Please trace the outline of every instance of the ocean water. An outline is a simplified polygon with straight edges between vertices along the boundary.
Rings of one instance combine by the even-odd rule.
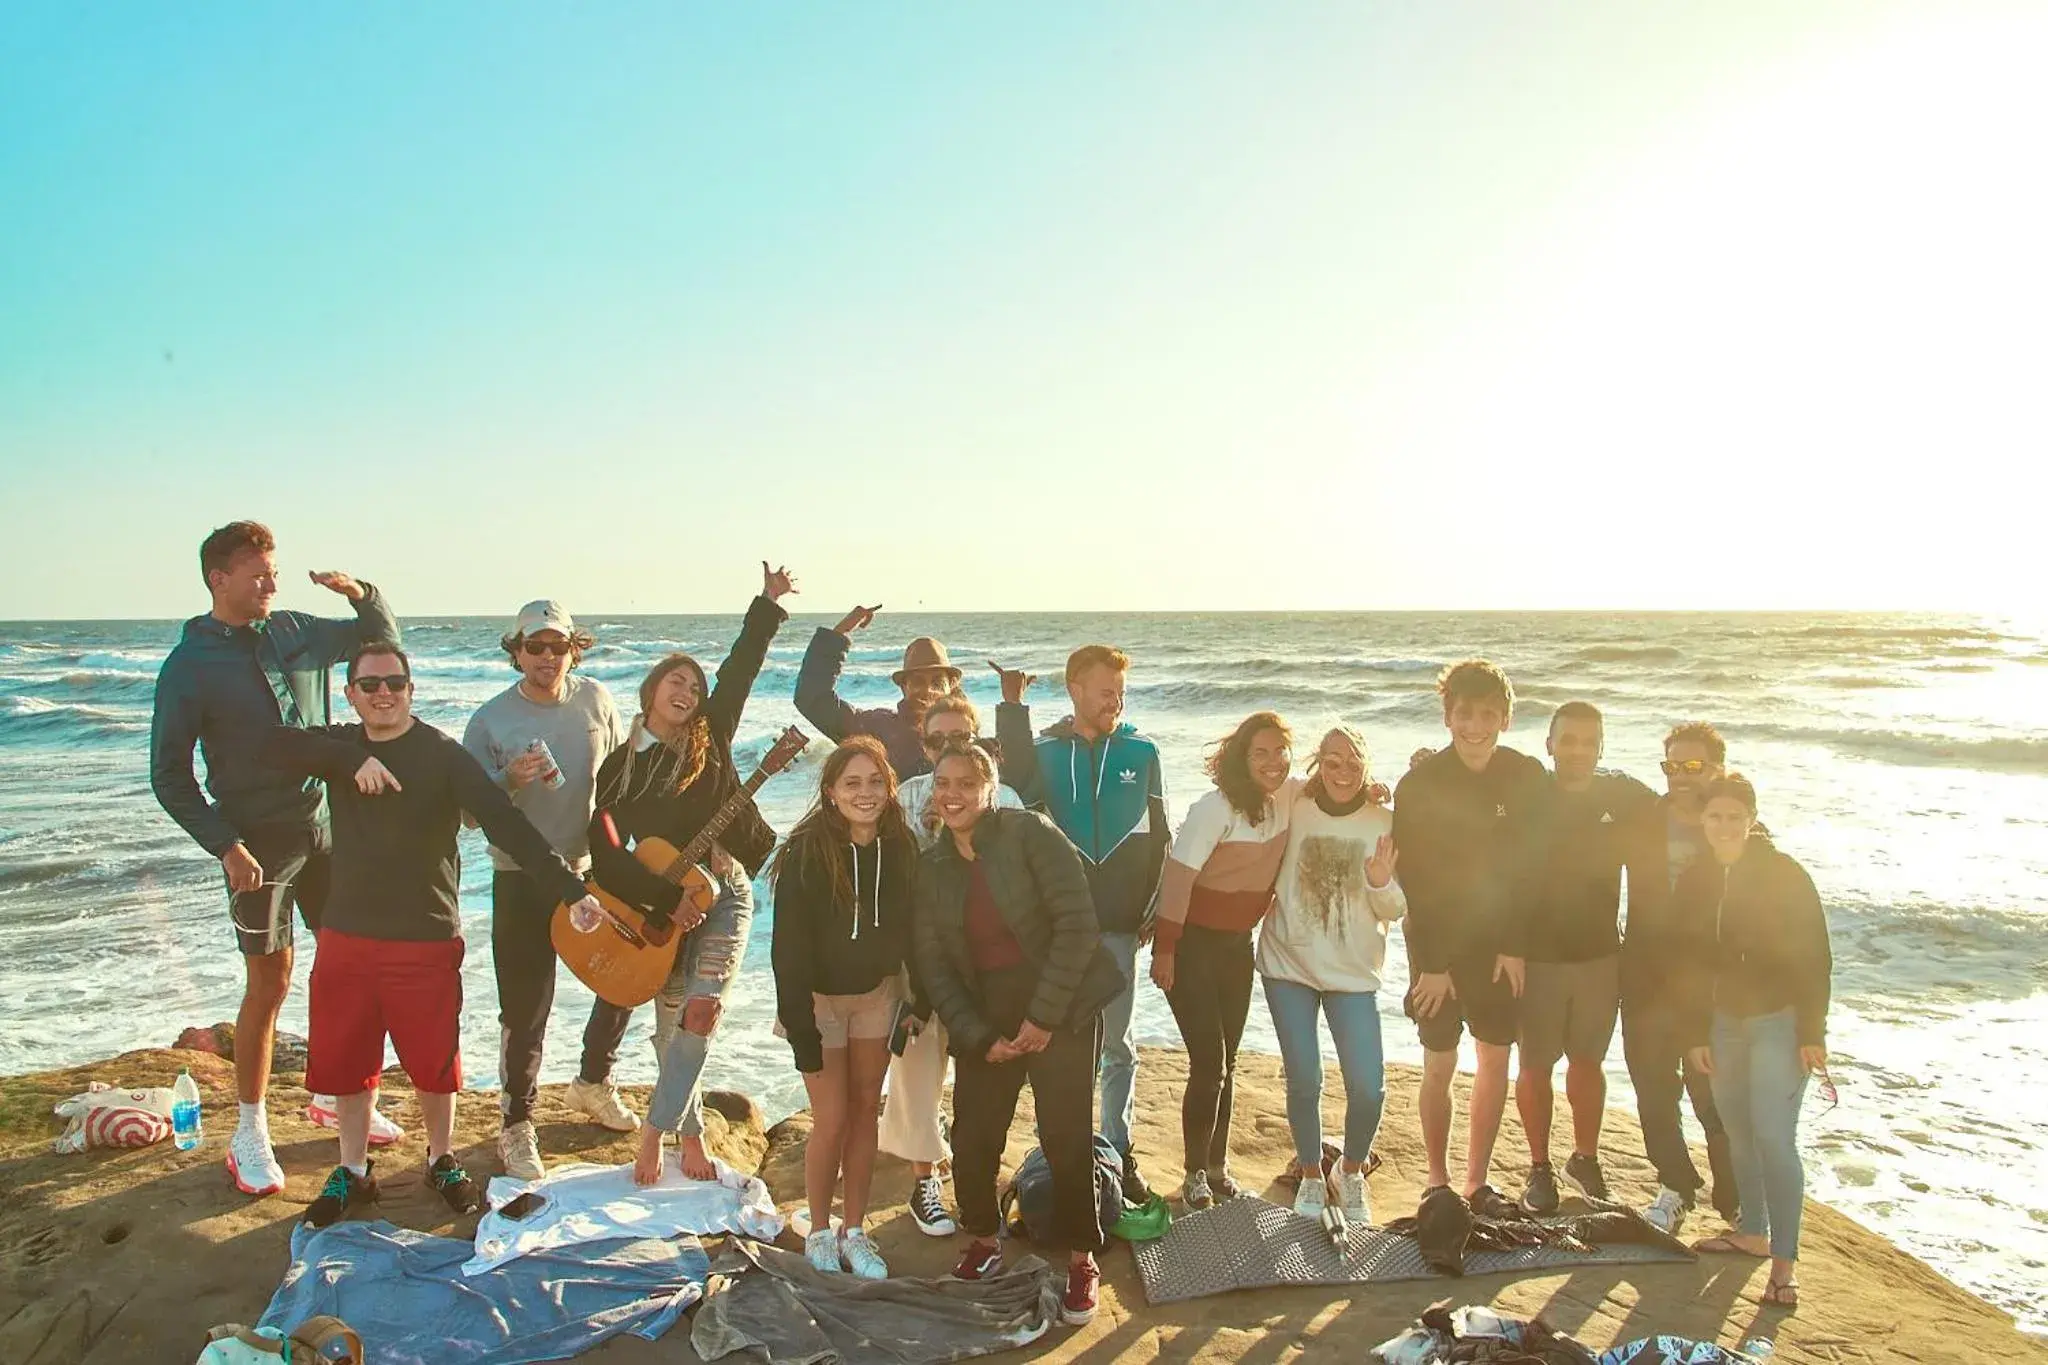
[[[2048,633],[2004,619],[1811,615],[1419,614],[890,616],[857,641],[843,687],[857,704],[885,704],[902,641],[926,633],[948,640],[991,724],[995,679],[978,662],[992,656],[1052,679],[1074,644],[1109,640],[1133,653],[1127,714],[1162,745],[1175,816],[1202,790],[1201,749],[1250,710],[1272,707],[1291,719],[1303,755],[1337,718],[1360,725],[1376,749],[1376,773],[1397,778],[1414,747],[1443,740],[1430,680],[1443,661],[1485,653],[1510,671],[1522,700],[1507,742],[1539,754],[1549,711],[1576,696],[1608,713],[1607,763],[1659,786],[1660,735],[1678,719],[1707,718],[1720,726],[1782,844],[1810,868],[1828,906],[1837,960],[1830,1040],[1842,1103],[1828,1113],[1810,1100],[1803,1129],[1814,1194],[1868,1223],[2038,1331],[2048,1330],[2048,1187],[2036,1179],[2048,1132],[2048,700]],[[145,753],[155,673],[179,629],[170,622],[0,623],[0,1071],[14,1073],[170,1043],[182,1026],[233,1017],[241,982],[216,868],[154,804]],[[408,619],[422,717],[458,736],[471,710],[514,679],[496,644],[502,621]],[[778,1115],[802,1102],[786,1046],[773,1038],[766,902],[710,1066],[710,1081],[755,1093]],[[647,665],[671,649],[722,658],[738,617],[600,617],[586,670],[629,700]],[[495,1085],[496,1002],[489,964],[488,863],[474,833],[464,842],[465,1046],[473,1085]],[[790,694],[815,618],[785,625],[748,707],[739,754],[755,758],[796,715]],[[569,1076],[589,995],[564,971],[545,1078]],[[823,745],[763,790],[769,822],[785,830],[807,802]],[[1142,1042],[1177,1041],[1165,1000],[1146,983],[1137,1014]],[[652,1080],[651,1018],[639,1018],[626,1046],[623,1079]],[[1419,1061],[1412,1030],[1384,998],[1390,1056]],[[283,1026],[304,1032],[306,951]],[[1033,692],[1041,725],[1064,713],[1056,682]],[[1256,996],[1246,1046],[1276,1050]],[[1608,1066],[1616,1104],[1630,1103],[1618,1039]]]

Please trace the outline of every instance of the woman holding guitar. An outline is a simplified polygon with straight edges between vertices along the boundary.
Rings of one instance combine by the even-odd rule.
[[[592,871],[599,886],[639,910],[668,918],[687,936],[656,1002],[655,1044],[660,1067],[635,1165],[635,1180],[644,1186],[660,1180],[663,1138],[675,1132],[683,1174],[698,1180],[717,1177],[703,1144],[699,1081],[724,1000],[744,955],[753,908],[750,878],[759,872],[774,847],[775,835],[741,787],[731,748],[748,696],[786,612],[776,600],[796,590],[793,578],[763,562],[763,593],[752,602],[738,637],[709,687],[702,666],[687,654],[672,654],[655,665],[639,686],[640,711],[627,738],[599,767],[591,832]],[[707,862],[679,882],[644,867],[630,850],[638,841],[659,838],[681,850],[723,814],[727,819]],[[591,1033],[605,1032],[585,1052],[614,1058],[632,1011],[609,1004],[592,1016]]]

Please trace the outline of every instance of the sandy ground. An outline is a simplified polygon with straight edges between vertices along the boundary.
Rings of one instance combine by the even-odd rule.
[[[289,1076],[273,1086],[269,1113],[289,1182],[282,1195],[252,1201],[232,1189],[222,1165],[232,1106],[231,1066],[207,1054],[149,1050],[103,1063],[0,1081],[0,1362],[13,1365],[191,1365],[210,1324],[257,1319],[285,1268],[290,1229],[335,1160],[333,1138],[303,1121],[304,1091]],[[1159,1359],[1221,1361],[1355,1360],[1441,1296],[1546,1318],[1597,1348],[1662,1331],[1735,1343],[1760,1335],[1775,1339],[1779,1361],[2048,1361],[2048,1344],[2018,1334],[2007,1317],[1851,1220],[1809,1202],[1800,1270],[1804,1302],[1794,1314],[1758,1305],[1766,1266],[1746,1259],[1704,1258],[1696,1265],[1589,1267],[1572,1273],[1225,1295],[1152,1309],[1128,1252],[1107,1254],[1101,1312],[1084,1330],[1057,1329],[1026,1355],[1096,1365]],[[205,1090],[210,1126],[202,1148],[182,1155],[165,1143],[142,1151],[53,1156],[51,1106],[97,1079],[124,1085],[166,1084],[187,1064]],[[1241,1064],[1232,1166],[1246,1189],[1287,1200],[1275,1182],[1291,1158],[1278,1059],[1247,1056]],[[466,1237],[474,1220],[452,1220],[426,1185],[418,1111],[403,1079],[391,1080],[383,1108],[410,1130],[406,1141],[380,1156],[381,1214],[397,1224]],[[749,1102],[733,1095],[717,1101],[733,1121],[712,1120],[713,1146],[736,1165],[760,1168],[785,1209],[801,1206],[802,1115],[765,1134]],[[1425,1175],[1415,1123],[1415,1071],[1393,1067],[1372,1198],[1381,1221],[1412,1211]],[[1163,1189],[1179,1187],[1178,1099],[1186,1071],[1178,1053],[1147,1049],[1140,1068],[1137,1141],[1146,1174]],[[884,1157],[869,1226],[896,1273],[943,1275],[957,1254],[957,1240],[921,1237],[904,1207],[909,1168]],[[627,1161],[630,1143],[575,1119],[550,1087],[536,1117],[550,1158]],[[1633,1118],[1612,1112],[1603,1146],[1605,1166],[1619,1195],[1647,1199],[1653,1180]],[[496,1095],[469,1094],[459,1104],[459,1148],[476,1174],[495,1172]],[[681,1327],[659,1344],[619,1340],[585,1358],[617,1361],[694,1360]],[[1527,1161],[1511,1106],[1495,1183],[1518,1192]],[[1009,1145],[1013,1163],[1031,1146],[1028,1093]],[[1717,1220],[1697,1218],[1688,1233],[1717,1231]],[[1333,1128],[1340,1109],[1334,1094],[1326,1105]]]

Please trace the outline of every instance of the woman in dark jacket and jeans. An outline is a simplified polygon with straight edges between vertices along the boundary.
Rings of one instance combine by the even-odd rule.
[[[996,1179],[1016,1101],[1027,1078],[1032,1087],[1041,1147],[1051,1171],[1058,1225],[1072,1252],[1062,1318],[1075,1325],[1093,1318],[1100,1275],[1092,1254],[1106,1245],[1095,1188],[1092,1121],[1101,1009],[1122,987],[1121,972],[1103,947],[1080,855],[1049,820],[1032,811],[988,809],[997,774],[986,751],[965,743],[945,747],[935,762],[932,803],[946,831],[921,857],[914,899],[915,955],[923,987],[949,1035],[956,1066],[954,1093],[954,1177],[961,1223],[972,1240],[953,1275],[972,1281],[992,1275],[1001,1267]]]
[[[1732,773],[1709,784],[1704,793],[1701,825],[1714,858],[1697,863],[1678,881],[1676,907],[1694,969],[1687,998],[1689,1061],[1712,1079],[1715,1101],[1727,1130],[1739,1193],[1740,1219],[1737,1229],[1697,1244],[1697,1251],[1771,1257],[1771,1271],[1762,1301],[1785,1308],[1797,1305],[1796,1263],[1804,1183],[1796,1142],[1799,1114],[1809,1075],[1826,1071],[1825,1024],[1831,996],[1832,959],[1826,917],[1813,883],[1801,864],[1775,848],[1756,826],[1757,798],[1750,782]]]
[[[744,783],[731,751],[741,715],[770,643],[787,615],[775,600],[794,590],[788,574],[764,566],[764,591],[751,603],[739,636],[708,688],[703,667],[687,654],[670,654],[651,669],[639,687],[640,708],[626,740],[598,767],[590,840],[593,876],[600,886],[643,911],[672,915],[681,903],[681,888],[639,864],[629,845],[656,836],[683,850]],[[719,835],[707,865],[716,878],[719,896],[699,923],[677,922],[688,935],[656,1003],[655,1048],[660,1066],[635,1164],[635,1181],[651,1185],[660,1179],[662,1137],[675,1131],[682,1172],[694,1179],[715,1179],[716,1170],[703,1146],[699,1081],[724,1000],[744,956],[752,914],[751,876],[758,874],[776,844],[774,833],[750,800]],[[607,1005],[593,1012],[585,1037],[585,1058],[601,1059],[607,1074],[630,1020],[631,1010]],[[609,1078],[584,1074],[591,1083]]]

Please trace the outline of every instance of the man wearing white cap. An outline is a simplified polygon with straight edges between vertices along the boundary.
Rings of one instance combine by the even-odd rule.
[[[595,640],[554,600],[528,602],[501,644],[520,680],[480,708],[466,728],[463,743],[532,823],[580,874],[589,868],[588,837],[595,775],[602,760],[626,739],[626,726],[607,688],[573,670]],[[516,1178],[540,1179],[545,1173],[531,1119],[546,1028],[554,997],[557,961],[549,933],[557,898],[502,851],[493,846],[493,959],[500,1001],[502,1130],[498,1141],[502,1169]],[[570,1086],[569,1104],[613,1131],[632,1131],[639,1122],[611,1084],[578,1081]]]

